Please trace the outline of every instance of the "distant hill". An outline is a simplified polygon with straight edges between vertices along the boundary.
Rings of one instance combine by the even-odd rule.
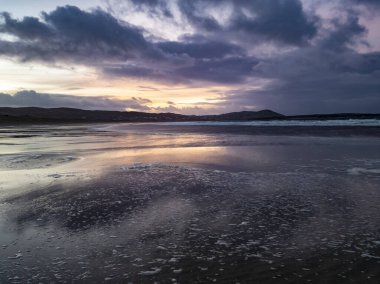
[[[180,121],[204,121],[208,120],[217,121],[231,121],[263,119],[277,119],[285,116],[269,110],[256,111],[258,112],[250,111],[236,112],[218,115],[212,115],[200,116],[190,115],[192,116],[170,113],[151,113],[128,111],[121,112],[117,111],[84,110],[69,108],[39,108],[35,107],[13,108],[4,107],[0,109],[0,122],[157,122]]]
[[[309,115],[287,116],[280,114],[270,110],[233,112],[219,115],[204,115],[200,116],[192,115],[184,115],[172,113],[151,113],[128,111],[114,111],[86,110],[70,108],[46,108],[28,107],[18,108],[0,107],[0,123],[43,123],[78,122],[88,123],[95,122],[169,122],[192,121],[241,121],[277,119],[282,120],[320,120],[343,119],[380,119],[380,114],[341,113],[335,114],[317,114]]]
[[[249,111],[233,112],[219,115],[199,116],[197,117],[202,120],[221,121],[245,121],[261,119],[276,119],[285,118],[285,116],[283,115],[270,110],[263,110],[255,112],[253,111]]]

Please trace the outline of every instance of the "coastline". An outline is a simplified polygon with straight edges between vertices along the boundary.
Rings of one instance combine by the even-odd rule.
[[[379,260],[380,148],[378,136],[369,136],[367,130],[360,136],[355,135],[355,128],[344,128],[344,136],[334,136],[336,128],[318,128],[318,136],[311,136],[298,129],[286,128],[283,135],[273,135],[277,128],[246,127],[172,126],[152,124],[98,124],[88,125],[41,126],[34,128],[19,126],[5,129],[2,133],[0,180],[0,282],[22,282],[28,279],[44,282],[60,282],[63,278],[77,282],[126,282],[151,283],[155,281],[172,282],[219,282],[223,283],[260,281],[265,283],[324,282],[344,282],[348,279],[376,283],[380,276],[378,270]]]
[[[274,136],[310,136],[333,137],[350,137],[361,136],[380,137],[380,126],[253,126],[231,125],[217,125],[213,126],[207,125],[164,125],[159,123],[155,124],[149,123],[132,123],[130,124],[125,124],[125,128],[129,131],[145,131],[150,130],[154,132],[193,133],[211,133],[215,134],[220,133],[224,133],[241,135]],[[110,129],[117,131],[123,131],[123,123],[119,123],[116,127]]]

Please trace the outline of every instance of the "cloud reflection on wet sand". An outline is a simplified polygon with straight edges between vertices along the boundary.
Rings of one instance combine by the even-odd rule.
[[[343,282],[347,280],[376,282],[380,255],[379,216],[380,195],[379,191],[380,177],[375,171],[352,173],[352,168],[372,169],[380,167],[377,139],[347,138],[343,141],[338,138],[235,136],[209,134],[155,134],[154,139],[146,133],[138,141],[138,135],[86,132],[79,138],[70,137],[71,130],[62,129],[61,136],[49,137],[49,131],[31,141],[17,138],[18,145],[9,147],[7,155],[28,157],[35,154],[33,148],[42,143],[46,146],[38,155],[42,157],[61,157],[47,166],[41,167],[26,160],[18,169],[12,161],[7,160],[10,166],[1,168],[0,239],[1,250],[0,265],[0,277],[2,281],[18,283],[26,280],[48,282],[82,281],[141,282],[165,281],[180,282],[241,282],[264,281],[268,283],[289,283],[310,281]],[[17,180],[9,181],[5,173],[24,178],[17,187]],[[66,156],[76,157],[72,160],[64,160]],[[8,142],[15,142],[15,138],[8,138]],[[72,143],[77,138],[79,144]]]

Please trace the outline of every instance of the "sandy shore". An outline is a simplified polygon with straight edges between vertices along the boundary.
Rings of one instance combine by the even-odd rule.
[[[145,131],[152,128],[153,125],[156,131],[165,132],[188,133],[224,133],[240,135],[258,135],[281,136],[307,136],[330,137],[353,137],[357,136],[380,137],[380,127],[376,126],[298,126],[247,126],[241,125],[237,126],[233,125],[217,125],[213,126],[209,125],[202,126],[194,125],[155,125],[146,123],[148,124],[132,124],[127,128],[141,131]],[[123,125],[121,124],[115,128],[123,129]]]
[[[317,283],[378,283],[380,259],[380,147],[376,137],[275,136],[245,135],[245,131],[231,134],[226,128],[167,130],[144,125],[118,128],[118,132],[109,129],[109,124],[92,128],[81,126],[74,127],[27,129],[13,128],[2,132],[0,182],[0,282],[9,283],[45,282],[66,283],[154,283]]]

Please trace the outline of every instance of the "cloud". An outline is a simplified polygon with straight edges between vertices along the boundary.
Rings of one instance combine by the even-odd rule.
[[[53,94],[39,93],[32,90],[28,91],[18,91],[15,95],[0,93],[0,106],[5,107],[26,107],[30,106],[37,107],[53,108],[60,107],[66,107],[93,110],[115,110],[119,111],[129,109],[144,111],[149,111],[150,107],[146,105],[152,102],[147,99],[134,97],[126,100],[122,100],[111,98],[104,96],[94,96],[90,97],[84,96],[74,96],[58,94]]]
[[[62,61],[93,66],[109,76],[145,78],[169,82],[188,82],[199,79],[203,81],[217,82],[221,80],[236,81],[241,81],[246,74],[240,74],[243,63],[233,65],[233,60],[224,57],[244,55],[243,49],[233,44],[215,41],[194,42],[192,37],[183,42],[162,41],[158,42],[150,42],[145,39],[140,30],[124,22],[118,20],[106,12],[99,10],[87,12],[72,6],[65,6],[48,13],[43,13],[43,22],[33,17],[34,26],[29,26],[30,18],[26,17],[21,20],[12,19],[8,13],[2,13],[5,20],[0,29],[4,33],[18,37],[17,41],[0,41],[0,55],[4,55],[18,58],[22,61],[41,61],[49,63]],[[201,75],[213,66],[222,77],[215,75],[205,76]],[[229,79],[221,69],[224,65],[226,68],[237,67]]]
[[[262,60],[254,67],[253,76],[268,79],[268,83],[260,89],[254,89],[246,85],[242,88],[229,92],[225,98],[227,103],[239,105],[246,105],[253,104],[261,108],[270,108],[285,114],[345,112],[379,112],[380,106],[380,52],[359,53],[354,48],[362,42],[362,38],[366,35],[366,29],[359,24],[358,17],[350,11],[345,19],[338,22],[334,19],[333,24],[313,45],[294,50]]]
[[[25,61],[31,60],[54,61],[64,60],[72,62],[83,63],[95,65],[100,61],[113,60],[126,60],[139,57],[143,53],[145,57],[152,57],[156,56],[149,44],[145,39],[140,30],[126,23],[122,23],[111,15],[101,10],[95,10],[91,12],[87,12],[73,6],[57,7],[57,9],[49,13],[42,13],[43,22],[36,18],[30,17],[25,17],[21,20],[14,19],[7,13],[1,13],[4,20],[0,27],[0,32],[16,36],[19,40],[8,42],[0,41],[0,54],[10,56],[18,57]]]
[[[19,21],[12,18],[9,13],[5,12],[1,13],[2,18],[3,16],[4,24],[0,28],[0,32],[5,33],[11,34],[21,38],[29,39],[46,38],[53,35],[52,29],[35,17],[24,17],[22,21]]]
[[[164,52],[172,55],[183,56],[187,56],[198,59],[203,58],[213,59],[214,58],[222,58],[226,56],[237,55],[244,55],[244,50],[240,47],[236,45],[223,42],[212,41],[198,42],[178,42],[168,41],[166,42],[160,42],[156,45]]]
[[[132,3],[140,7],[143,6],[150,8],[150,13],[162,14],[162,9],[169,10],[176,6],[182,15],[196,30],[213,34],[218,34],[218,37],[225,36],[234,37],[240,41],[255,41],[261,39],[271,40],[292,45],[299,45],[312,38],[317,34],[317,28],[318,18],[314,15],[309,15],[305,12],[301,1],[297,0],[273,0],[269,1],[265,0],[198,0],[188,1],[184,0],[170,1],[139,1],[133,0]],[[225,10],[230,9],[229,17],[224,12],[224,22],[214,14],[215,10]],[[120,2],[116,0],[110,3]]]
[[[246,78],[253,75],[252,72],[254,66],[258,63],[255,59],[247,57],[233,57],[219,60],[196,60],[192,66],[180,68],[176,70],[176,74],[181,74],[182,77],[189,78],[200,81],[208,81],[220,83],[228,83],[233,84],[240,83],[244,82]]]
[[[370,7],[375,7],[380,8],[380,1],[376,0],[353,0],[353,2],[359,4],[366,5]]]
[[[103,72],[109,75],[115,76],[128,77],[134,77],[141,78],[154,77],[155,74],[153,69],[149,68],[132,65],[122,65],[118,64],[114,66],[110,66],[103,68]]]
[[[322,50],[314,47],[306,50],[291,52],[280,58],[274,58],[264,63],[255,71],[268,78],[270,82],[260,89],[245,88],[237,89],[226,94],[225,98],[226,104],[233,104],[242,106],[253,104],[259,108],[270,108],[276,111],[286,114],[328,113],[339,112],[367,112],[378,113],[380,108],[380,52],[360,54],[350,50],[346,50],[338,54],[329,50]]]
[[[331,50],[339,51],[347,48],[351,45],[355,45],[360,38],[367,32],[366,28],[359,23],[359,18],[357,14],[351,11],[349,11],[346,16],[346,19],[342,22],[337,19],[333,19],[333,28],[327,31],[327,35],[323,38],[319,44],[321,49],[327,50]]]
[[[47,63],[60,62],[90,66],[98,70],[100,76],[128,78],[145,80],[141,90],[151,90],[146,81],[158,81],[164,84],[182,84],[190,88],[195,85],[228,87],[231,91],[226,91],[222,101],[214,104],[221,110],[237,110],[256,107],[269,108],[285,113],[352,111],[375,111],[380,108],[380,51],[372,46],[368,50],[370,31],[366,19],[369,13],[363,6],[370,8],[378,6],[379,1],[369,0],[332,1],[335,8],[326,13],[323,9],[311,9],[330,2],[326,0],[317,1],[312,5],[306,5],[307,1],[295,0],[195,0],[191,1],[181,0],[166,1],[160,0],[129,1],[108,0],[110,7],[124,7],[122,15],[99,9],[85,11],[73,6],[58,7],[52,12],[42,14],[41,18],[29,17],[16,19],[6,12],[0,15],[0,34],[12,35],[12,40],[0,40],[0,56],[16,58],[22,61],[37,61]],[[25,105],[35,103],[42,105],[66,106],[115,109],[129,107],[156,111],[148,106],[151,102],[138,98],[122,101],[112,99],[79,97],[77,101],[67,96],[30,93],[26,95],[18,94],[12,97],[2,94],[0,104]],[[149,30],[134,25],[130,21],[135,11],[144,14],[147,22],[152,16],[161,24]],[[159,29],[173,22],[177,24],[180,36],[174,40],[160,37]],[[164,109],[185,112],[191,111],[202,112],[197,108],[183,108],[169,103]]]
[[[141,33],[141,31],[131,26],[126,23],[122,23],[107,13],[101,10],[95,10],[92,12],[86,12],[74,6],[67,6],[63,7],[59,7],[50,13],[43,13],[43,17],[45,21],[56,29],[59,37],[64,41],[66,40],[73,44],[94,44],[98,45],[103,44],[109,47],[114,47],[130,51],[135,51],[139,49],[145,49],[148,45]]]
[[[233,32],[241,32],[245,36],[251,36],[256,34],[265,38],[285,43],[298,45],[303,43],[309,39],[313,38],[317,33],[317,16],[308,16],[303,9],[302,3],[297,0],[287,0],[289,1],[277,0],[268,1],[262,0],[254,0],[252,1],[238,1],[241,6],[238,6],[238,12],[236,12],[229,28]],[[242,8],[249,10],[248,16]]]

